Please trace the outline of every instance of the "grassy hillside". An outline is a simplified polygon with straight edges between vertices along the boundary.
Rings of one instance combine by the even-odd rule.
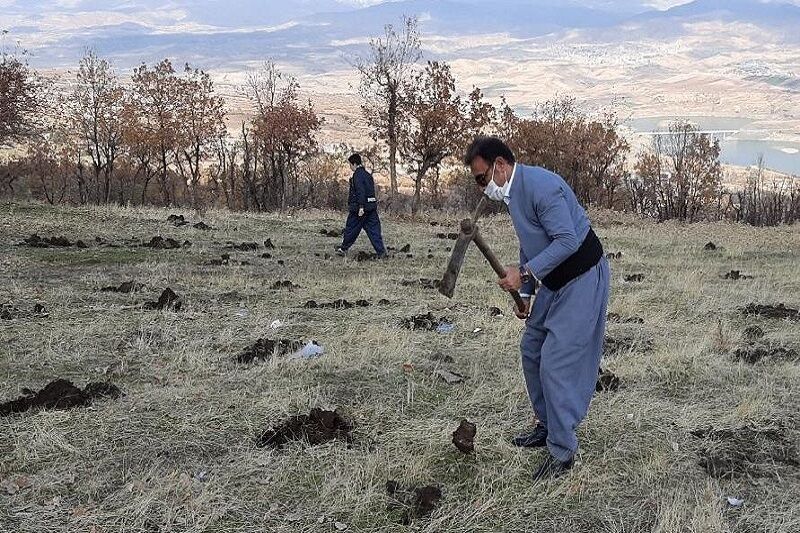
[[[592,214],[607,252],[623,252],[614,260],[611,311],[622,316],[609,324],[607,353],[602,366],[620,377],[620,389],[598,394],[579,433],[582,444],[578,465],[565,479],[534,487],[529,477],[545,452],[513,449],[508,438],[532,422],[520,368],[518,345],[522,327],[484,260],[472,249],[452,302],[432,290],[401,282],[440,277],[452,242],[436,235],[456,231],[456,220],[445,216],[418,222],[384,219],[386,244],[412,249],[380,262],[325,257],[339,241],[319,232],[342,227],[342,215],[318,212],[287,216],[110,208],[54,208],[33,204],[0,204],[0,300],[10,317],[0,321],[0,403],[64,377],[82,388],[89,382],[111,382],[126,395],[74,409],[22,413],[0,418],[0,531],[59,531],[402,531],[481,532],[512,531],[635,532],[800,531],[800,364],[800,321],[744,315],[740,309],[751,303],[800,306],[800,232],[798,228],[760,229],[731,225],[659,225],[603,213]],[[289,416],[308,413],[312,407],[334,408],[353,425],[352,438],[315,446],[291,443],[280,449],[256,447],[257,437]],[[234,359],[259,338],[319,341],[326,353],[315,361],[279,356],[265,362],[239,365]],[[437,485],[444,495],[432,514],[403,525],[405,511],[385,492],[388,479],[406,486]],[[488,240],[509,263],[516,258],[516,239],[506,216],[481,222]],[[451,333],[404,329],[402,319],[429,312],[456,325]],[[451,443],[451,434],[464,418],[477,424],[474,455],[464,456]],[[33,233],[84,240],[88,248],[15,246]],[[153,300],[168,286],[184,300],[180,312],[143,310],[140,303]],[[348,309],[305,308],[306,302],[328,303],[338,299],[370,301],[371,306]],[[158,235],[193,244],[169,251],[141,247]],[[175,226],[165,220],[173,212],[213,226],[211,231]],[[132,280],[145,285],[141,293],[101,293],[101,288]],[[743,330],[758,325],[766,335],[737,358],[735,350],[749,346]],[[443,368],[466,376],[464,383],[450,385],[434,373]],[[258,242],[256,251],[229,250],[227,243]],[[754,279],[722,279],[732,268]],[[755,364],[741,360],[759,357],[758,346],[771,353]],[[272,288],[277,281],[291,281],[298,289]],[[505,317],[490,317],[492,305],[507,311]],[[624,282],[625,275],[644,274],[642,282]],[[729,505],[728,496],[744,500],[740,508]],[[709,240],[720,246],[715,252],[703,250]],[[369,248],[364,235],[353,250]],[[269,237],[276,249],[263,248]]]

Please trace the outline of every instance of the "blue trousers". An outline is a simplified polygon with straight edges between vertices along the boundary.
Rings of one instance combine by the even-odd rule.
[[[536,416],[548,429],[547,446],[552,456],[561,461],[566,461],[573,457],[578,448],[576,429],[587,413],[596,385],[603,348],[610,280],[610,267],[604,257],[597,265],[556,292],[542,286],[537,295],[521,342],[522,363],[528,394]]]
[[[358,217],[357,212],[350,212],[348,216],[345,229],[343,235],[343,242],[341,248],[346,251],[352,246],[358,237],[363,228],[366,232],[368,237],[375,251],[380,255],[386,253],[381,233],[381,225],[377,210],[365,211],[364,216]]]

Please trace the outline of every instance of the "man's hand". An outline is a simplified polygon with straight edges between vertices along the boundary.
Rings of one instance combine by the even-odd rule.
[[[513,306],[513,310],[517,318],[522,319],[520,320],[525,320],[529,317],[530,313],[531,305],[531,298],[523,298],[523,302],[525,303],[525,312],[521,312],[516,305]]]
[[[519,290],[522,285],[518,266],[513,265],[506,268],[505,276],[502,279],[498,280],[498,284],[506,291]]]
[[[358,209],[358,217],[363,217],[365,213],[365,211],[363,207]]]

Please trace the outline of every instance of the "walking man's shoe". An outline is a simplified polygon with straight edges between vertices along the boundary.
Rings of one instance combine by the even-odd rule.
[[[338,256],[342,257],[346,256],[347,252],[348,251],[344,249],[340,246],[338,247],[336,247],[335,252]]]
[[[575,459],[571,458],[565,462],[560,461],[548,454],[547,458],[543,462],[533,475],[533,479],[534,483],[557,478],[569,471],[572,467]]]
[[[546,427],[542,424],[538,424],[532,431],[526,433],[522,433],[514,437],[512,440],[514,446],[527,448],[542,447],[546,446],[548,432]]]

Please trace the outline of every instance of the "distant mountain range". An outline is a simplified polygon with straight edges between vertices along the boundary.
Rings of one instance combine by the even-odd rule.
[[[626,39],[625,28],[635,27],[637,36],[679,32],[683,24],[708,21],[748,23],[784,33],[788,39],[796,39],[800,23],[800,2],[745,0],[698,0],[659,11],[648,7],[648,2],[637,0],[493,0],[407,0],[378,2],[367,0],[210,0],[202,1],[174,0],[165,4],[154,0],[0,0],[0,6],[6,13],[0,23],[33,52],[35,66],[72,66],[88,46],[113,59],[120,67],[169,56],[190,61],[208,68],[267,57],[311,63],[312,68],[320,68],[319,62],[362,50],[367,37],[380,33],[386,23],[399,23],[404,15],[418,15],[425,36],[463,36],[504,33],[522,39],[558,34],[576,30],[596,31]]]

